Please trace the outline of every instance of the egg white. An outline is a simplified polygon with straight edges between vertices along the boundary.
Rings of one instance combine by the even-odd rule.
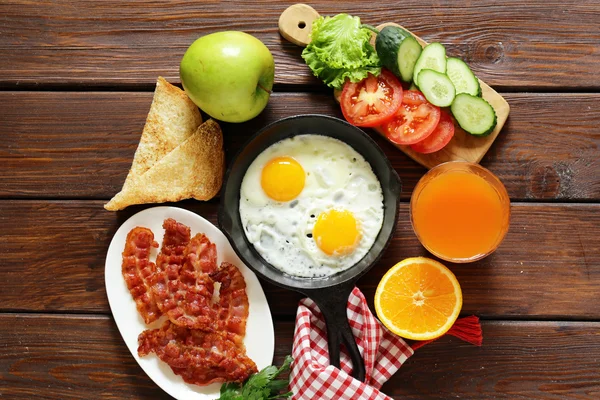
[[[242,181],[240,196],[240,215],[246,236],[263,258],[272,265],[290,275],[306,277],[328,276],[349,268],[360,260],[372,246],[381,228],[383,220],[383,195],[380,183],[366,160],[350,146],[339,140],[326,136],[309,134],[296,136],[277,142],[266,149],[252,162]],[[347,255],[329,255],[319,249],[311,235],[315,223],[319,215],[332,209],[342,209],[350,211],[358,222],[361,237],[355,249]],[[297,198],[288,202],[278,202],[268,197],[261,186],[261,175],[263,167],[274,157],[290,156],[302,165],[306,175],[304,188]]]

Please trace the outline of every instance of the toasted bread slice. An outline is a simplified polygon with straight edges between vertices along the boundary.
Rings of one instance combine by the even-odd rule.
[[[120,210],[130,205],[150,203],[174,202],[190,198],[194,198],[198,200],[208,200],[215,196],[221,188],[224,170],[224,157],[222,132],[218,124],[211,119],[200,125],[194,134],[168,154],[141,176],[134,176],[129,185],[120,192],[104,207],[108,210]]]
[[[133,177],[142,175],[180,144],[193,134],[202,122],[201,116],[198,108],[188,97],[184,91],[170,84],[163,77],[158,77],[153,99],[141,137],[140,142],[135,153],[131,168],[122,189],[127,188]]]

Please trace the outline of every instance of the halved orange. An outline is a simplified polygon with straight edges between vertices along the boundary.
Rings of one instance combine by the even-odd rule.
[[[410,339],[419,340],[428,340],[436,338],[444,334],[452,327],[460,312],[462,305],[462,292],[458,281],[453,273],[447,267],[432,259],[422,257],[406,258],[394,266],[384,275],[377,288],[374,301],[376,312],[380,320],[390,331],[399,336]]]

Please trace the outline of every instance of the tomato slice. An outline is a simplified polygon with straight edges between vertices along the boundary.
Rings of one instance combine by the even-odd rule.
[[[446,146],[450,141],[454,135],[455,126],[451,116],[447,111],[441,109],[441,114],[439,123],[432,133],[425,139],[415,144],[411,145],[412,149],[417,152],[427,154],[435,152]]]
[[[402,103],[396,114],[391,119],[384,123],[381,127],[389,140],[395,143],[403,145],[410,145],[419,142],[429,136],[433,131],[437,125],[440,119],[440,108],[429,103],[421,92],[417,91],[405,91]]]
[[[378,78],[370,74],[368,77],[357,83],[346,82],[344,86],[340,101],[342,112],[347,121],[355,126],[368,127],[379,126],[395,115],[402,102],[403,94],[402,87],[398,79],[389,71],[382,69],[381,73]]]

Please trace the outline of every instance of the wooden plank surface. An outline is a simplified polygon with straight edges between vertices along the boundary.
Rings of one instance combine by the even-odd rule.
[[[122,2],[114,0],[72,1],[68,0],[50,1],[7,0],[0,3],[0,61],[2,68],[0,86],[6,88],[52,86],[108,86],[151,87],[158,74],[177,81],[179,62],[187,47],[198,37],[219,30],[243,30],[258,37],[270,48],[276,60],[276,80],[278,84],[323,86],[311,74],[300,58],[301,49],[283,39],[277,32],[278,17],[293,1],[242,1],[204,2],[175,0]],[[465,59],[480,78],[495,88],[549,88],[596,89],[600,87],[597,80],[589,78],[590,71],[595,71],[600,60],[597,44],[600,40],[599,11],[594,1],[518,0],[437,3],[408,0],[399,3],[371,4],[368,11],[363,0],[353,0],[338,4],[324,0],[308,2],[324,16],[345,12],[360,16],[363,22],[375,25],[385,22],[396,22],[410,29],[427,41],[439,41],[448,46],[448,54]]]
[[[453,338],[443,338],[431,345],[418,350],[399,371],[382,389],[396,399],[449,399],[454,398],[477,399],[549,399],[554,400],[577,399],[600,399],[600,384],[598,364],[600,360],[600,323],[562,322],[539,322],[483,321],[484,345],[480,349]]]
[[[227,162],[253,132],[278,119],[306,112],[342,116],[328,89],[312,75],[300,57],[301,49],[282,38],[277,31],[279,14],[295,0],[207,1],[176,0],[119,2],[112,0],[0,0],[0,186],[0,282],[0,399],[165,399],[170,398],[146,376],[129,353],[111,317],[104,287],[105,254],[114,232],[130,215],[148,206],[139,206],[117,213],[106,212],[101,205],[120,189],[130,165],[151,101],[157,75],[179,83],[178,64],[185,50],[197,37],[220,30],[242,30],[256,36],[270,48],[276,60],[275,92],[264,114],[245,124],[223,124]],[[382,389],[395,399],[600,399],[600,162],[597,155],[600,144],[600,81],[593,78],[600,62],[600,8],[596,0],[530,0],[424,2],[415,0],[367,5],[363,0],[334,1],[316,0],[309,3],[324,16],[346,11],[373,25],[391,21],[401,24],[429,42],[438,41],[446,45],[449,55],[463,58],[478,76],[503,95],[512,109],[509,119],[481,163],[502,179],[513,201],[510,232],[497,252],[480,262],[450,266],[461,282],[464,298],[463,315],[476,314],[483,317],[484,347],[474,347],[448,337],[420,349]],[[410,256],[427,255],[410,228],[407,199],[425,170],[373,132],[374,136],[403,180],[402,205],[396,235],[379,263],[359,283],[371,307],[376,286],[383,273],[397,261]],[[277,364],[291,351],[294,317],[299,294],[263,283],[275,322]],[[216,222],[217,199],[207,203],[188,201],[176,204]]]
[[[152,93],[101,92],[0,92],[0,108],[3,114],[0,126],[0,162],[4,170],[0,175],[0,198],[109,198],[119,191],[131,164],[152,98]],[[600,119],[600,94],[595,94],[505,93],[511,108],[511,114],[504,128],[481,163],[496,173],[504,183],[512,200],[600,200],[600,162],[598,158],[600,135],[597,124]],[[343,117],[331,95],[312,93],[275,93],[264,112],[257,118],[245,124],[223,124],[226,158],[228,162],[254,132],[277,119],[298,114],[317,113]],[[414,186],[425,170],[373,131],[372,136],[383,149],[403,180],[402,199],[408,199]]]
[[[464,300],[463,312],[489,318],[600,319],[600,298],[598,294],[600,277],[600,205],[552,204],[520,204],[513,204],[510,230],[497,252],[481,261],[462,265],[451,265],[462,286]],[[101,201],[6,201],[0,201],[0,224],[3,228],[3,239],[0,243],[0,281],[4,283],[0,295],[0,311],[28,311],[109,313],[104,286],[105,255],[114,232],[129,216],[144,207],[136,207],[117,213],[104,211]],[[399,260],[412,256],[427,255],[411,230],[407,205],[403,203],[395,236],[382,259],[358,284],[371,304],[376,286],[385,272]],[[300,295],[263,283],[273,314],[292,319]],[[191,201],[177,204],[193,211],[215,223],[218,204]]]
[[[444,338],[417,351],[382,389],[385,393],[397,399],[445,399],[459,397],[485,399],[506,398],[553,399],[580,398],[592,399],[600,397],[600,371],[597,367],[600,356],[600,322],[503,322],[483,321],[484,346],[480,348],[468,345],[453,338]],[[0,314],[0,348],[4,349],[0,362],[0,392],[3,398],[12,399],[140,399],[165,399],[170,398],[146,376],[130,354],[111,319],[103,316],[79,316],[23,314]],[[291,353],[293,329],[293,321],[275,323],[276,338],[275,362],[280,363],[284,356]]]

